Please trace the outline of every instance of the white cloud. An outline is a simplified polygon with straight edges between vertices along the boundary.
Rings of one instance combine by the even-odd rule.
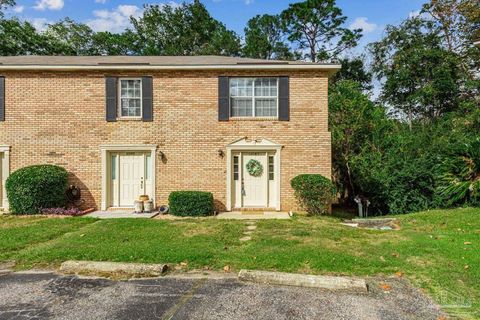
[[[21,5],[18,5],[12,8],[13,12],[19,14],[17,13],[22,13],[24,11],[25,7]]]
[[[133,5],[119,5],[118,7],[112,10],[97,10],[93,11],[94,19],[87,20],[86,23],[88,25],[95,31],[121,32],[130,26],[130,17],[132,16],[136,18],[140,17],[143,13],[143,8]],[[171,1],[166,4],[159,4],[160,7],[167,5],[174,7],[180,6],[179,2]]]
[[[139,17],[142,13],[142,9],[134,5],[119,5],[116,9],[112,10],[96,10],[92,13],[96,17],[86,22],[92,29],[96,31],[100,31],[121,32],[130,25],[130,16]]]
[[[64,6],[64,0],[37,0],[34,9],[43,11],[47,9],[50,10],[61,10]]]
[[[253,0],[246,0],[244,1],[246,5],[249,5],[253,3],[255,1]]]
[[[362,29],[364,34],[372,32],[377,29],[377,24],[368,22],[368,18],[364,17],[358,17],[350,24],[349,28],[352,29]]]
[[[53,21],[48,20],[45,18],[31,18],[26,20],[30,23],[35,27],[35,29],[41,32],[45,31],[47,29],[48,25],[53,23]]]
[[[105,4],[107,1],[108,0],[95,0],[95,3]]]

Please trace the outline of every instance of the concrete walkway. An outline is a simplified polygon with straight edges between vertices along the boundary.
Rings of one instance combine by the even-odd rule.
[[[247,221],[246,224],[246,229],[243,234],[244,236],[239,240],[243,242],[252,240],[252,235],[257,228],[256,223],[255,221]]]
[[[241,211],[243,212],[237,211],[230,212],[226,212],[220,213],[217,217],[217,219],[222,219],[245,220],[252,220],[273,219],[290,219],[289,213],[285,212],[257,212]]]
[[[120,211],[96,211],[89,214],[85,215],[87,217],[91,217],[101,219],[109,219],[130,218],[152,218],[159,214],[159,212],[145,213],[134,213],[133,210],[129,211],[123,211],[118,210]]]

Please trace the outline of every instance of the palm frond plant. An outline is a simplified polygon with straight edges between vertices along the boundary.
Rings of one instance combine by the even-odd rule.
[[[452,154],[446,157],[436,169],[437,177],[436,198],[440,206],[449,206],[466,204],[473,205],[480,205],[480,138],[477,137],[466,143],[458,145]]]

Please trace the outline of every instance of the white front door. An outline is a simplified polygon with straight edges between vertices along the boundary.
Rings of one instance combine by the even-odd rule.
[[[242,187],[243,207],[268,207],[268,171],[267,152],[259,152],[257,153],[242,153]],[[260,175],[253,175],[248,171],[247,166],[251,160],[260,162],[263,169]]]
[[[110,157],[110,179],[111,183],[110,188],[111,193],[110,200],[110,206],[115,207],[132,207],[136,199],[137,201],[140,195],[147,195],[154,200],[152,177],[153,179],[153,169],[151,154],[142,152],[122,152],[120,153],[112,153]]]
[[[138,200],[139,196],[145,194],[145,161],[143,153],[126,153],[120,155],[119,163],[120,175],[119,173],[120,193],[120,206],[133,206],[135,200]]]

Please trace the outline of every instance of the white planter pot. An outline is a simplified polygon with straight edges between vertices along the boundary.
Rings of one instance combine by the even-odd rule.
[[[149,201],[144,201],[143,206],[144,204],[144,211],[147,212],[152,212],[154,209],[153,200],[147,200]]]
[[[143,201],[135,201],[134,206],[134,211],[135,213],[139,213],[143,212],[144,206],[144,205]]]

